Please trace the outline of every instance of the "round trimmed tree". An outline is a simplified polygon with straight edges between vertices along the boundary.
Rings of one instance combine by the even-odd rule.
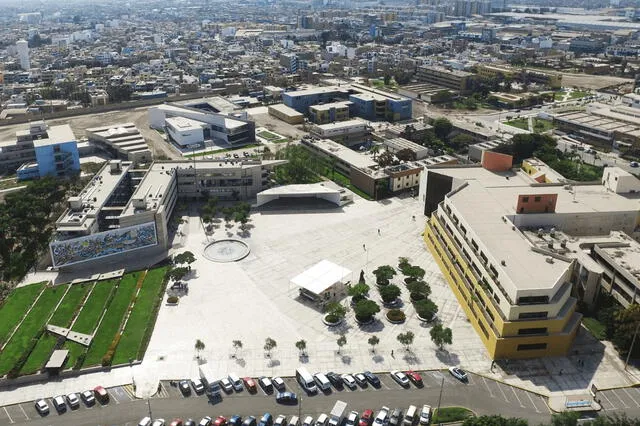
[[[380,312],[380,306],[375,302],[371,300],[365,299],[359,301],[356,305],[354,310],[355,314],[357,320],[361,322],[368,322],[372,319],[374,315]]]

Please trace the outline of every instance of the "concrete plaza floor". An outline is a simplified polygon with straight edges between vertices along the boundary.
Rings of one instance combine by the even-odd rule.
[[[356,372],[365,370],[384,371],[395,369],[437,369],[455,365],[545,395],[585,395],[592,382],[599,388],[628,386],[640,382],[640,374],[633,366],[624,372],[624,363],[610,346],[597,341],[583,328],[580,332],[571,356],[497,363],[494,369],[483,345],[464,314],[421,238],[425,221],[420,202],[408,196],[373,203],[356,197],[355,202],[342,208],[291,203],[288,207],[267,207],[251,213],[250,229],[245,233],[235,226],[228,231],[222,222],[212,235],[206,236],[195,211],[177,213],[189,217],[172,252],[191,251],[198,257],[187,279],[189,290],[177,306],[162,305],[148,349],[141,365],[20,388],[0,391],[0,405],[34,399],[41,396],[81,390],[98,385],[111,386],[135,382],[138,396],[145,397],[155,393],[159,379],[177,379],[197,376],[200,363],[220,378],[234,371],[240,376],[293,375],[297,366],[306,365],[310,371]],[[371,287],[370,296],[375,299],[379,297],[372,271],[382,264],[397,265],[400,255],[426,270],[425,280],[431,285],[433,299],[439,307],[438,318],[453,331],[453,344],[441,352],[431,343],[429,332],[431,326],[417,321],[400,274],[392,280],[402,289],[403,309],[407,315],[406,323],[399,325],[390,324],[384,317],[385,308],[377,315],[378,321],[369,326],[357,326],[351,311],[342,326],[331,328],[322,323],[322,314],[311,305],[298,299],[298,290],[289,283],[292,278],[324,258],[352,270],[351,282],[357,282],[362,268]],[[238,263],[213,263],[201,255],[208,242],[230,237],[241,239],[251,247],[251,253]],[[416,335],[411,352],[406,352],[395,337],[408,329]],[[306,340],[308,357],[301,358],[294,343],[301,339]],[[277,345],[269,358],[263,348],[267,336],[274,339]],[[380,342],[373,354],[366,340],[372,335],[379,336]],[[194,346],[197,338],[207,345],[197,360]],[[336,340],[344,332],[348,343],[338,354]],[[235,354],[232,340],[242,340],[243,348]]]

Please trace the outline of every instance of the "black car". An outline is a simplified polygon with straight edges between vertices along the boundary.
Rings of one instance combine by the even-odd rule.
[[[381,383],[379,378],[373,373],[369,371],[365,371],[363,374],[367,380],[371,385],[375,387],[379,387]]]
[[[250,416],[246,418],[245,419],[242,424],[242,426],[256,426],[257,424],[256,418],[254,416]]]
[[[197,424],[194,419],[189,419],[184,422],[184,426],[197,426]]]
[[[295,393],[291,392],[278,392],[276,396],[276,400],[278,403],[287,404],[293,404],[297,403],[297,396]]]
[[[338,389],[342,389],[343,387],[343,381],[341,377],[337,374],[333,372],[330,372],[326,374],[326,376],[333,386]]]
[[[268,378],[263,376],[259,378],[258,382],[264,391],[264,392],[269,394],[273,392],[273,386],[272,381]]]
[[[186,396],[191,394],[191,389],[190,382],[187,380],[181,380],[179,383],[179,388],[182,393],[182,394]]]

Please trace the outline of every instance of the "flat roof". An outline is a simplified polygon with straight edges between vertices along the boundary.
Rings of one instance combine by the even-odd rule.
[[[337,283],[347,281],[351,279],[351,270],[338,265],[325,259],[317,263],[292,279],[292,283],[309,291],[314,294],[318,295],[330,288]]]
[[[358,119],[353,119],[349,120],[341,121],[336,122],[318,125],[314,126],[324,130],[344,129],[348,129],[353,127],[362,126],[366,126],[366,122]]]
[[[174,117],[168,117],[164,120],[175,128],[180,131],[195,130],[201,130],[205,123],[185,117],[176,116]]]
[[[340,159],[351,166],[361,169],[378,166],[372,157],[352,150],[347,147],[329,139],[323,139],[314,141],[308,142],[309,145],[314,146],[327,154]]]
[[[55,350],[52,354],[44,368],[47,369],[54,368],[52,369],[62,368],[68,356],[69,352],[68,350]]]
[[[429,150],[428,148],[401,137],[394,138],[384,139],[383,142],[386,145],[395,148],[399,150],[404,149],[408,149],[416,153]]]
[[[348,92],[346,88],[334,86],[328,87],[312,87],[300,90],[285,92],[284,94],[291,97],[297,97],[313,95],[320,94],[343,93],[347,93]]]
[[[269,108],[271,108],[289,117],[296,117],[303,116],[303,114],[288,106],[283,104],[273,104],[275,105],[270,105]]]
[[[38,139],[34,139],[34,147],[38,147],[45,146],[67,142],[71,142],[77,140],[69,124],[64,124],[66,125],[51,126],[46,130],[48,137],[46,138]]]
[[[341,108],[348,107],[353,104],[353,102],[347,101],[342,101],[338,102],[335,102],[323,104],[315,105],[313,105],[309,108],[312,109],[320,111],[324,111],[329,110],[333,108]]]

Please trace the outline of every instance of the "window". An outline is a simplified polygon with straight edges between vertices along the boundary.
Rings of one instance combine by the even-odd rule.
[[[528,296],[526,297],[520,297],[518,300],[517,304],[522,305],[544,304],[548,304],[549,300],[548,296]]]
[[[530,197],[526,196],[522,198],[522,202],[524,203],[528,203],[529,202],[529,198]]]
[[[471,244],[473,248],[473,249],[477,251],[478,250],[478,246],[476,242],[474,242],[476,241],[472,239]]]
[[[467,231],[465,227],[462,225],[460,225],[461,230],[464,235],[466,235]]]
[[[548,327],[542,327],[538,328],[523,328],[518,330],[518,335],[527,335],[542,334],[546,334],[548,329],[546,328]]]
[[[534,202],[538,203],[539,202],[541,201],[541,197],[540,196],[536,196],[535,198],[534,196]]]
[[[532,312],[520,313],[519,315],[519,319],[543,319],[547,318],[548,314],[548,312],[544,311],[542,312]]]
[[[547,348],[547,344],[545,343],[537,343],[535,344],[521,344],[517,346],[517,351],[534,350],[543,350]]]

